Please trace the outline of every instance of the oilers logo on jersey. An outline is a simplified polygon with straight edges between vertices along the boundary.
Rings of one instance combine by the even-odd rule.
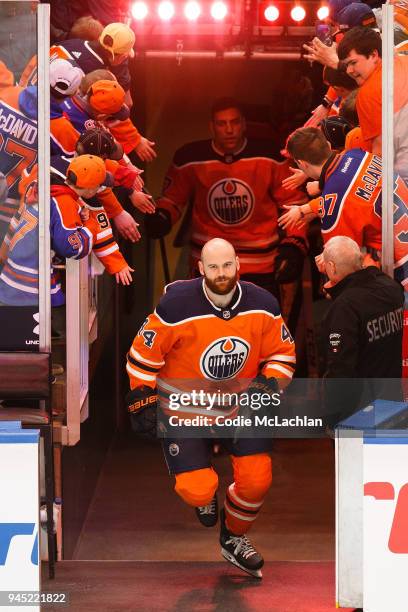
[[[244,340],[238,337],[224,337],[218,339],[210,344],[203,352],[200,359],[200,368],[202,372],[207,379],[218,380],[224,380],[232,378],[243,368],[247,360],[250,349],[250,345]]]
[[[255,198],[253,192],[247,183],[234,178],[229,178],[220,180],[213,185],[208,193],[208,208],[211,215],[217,222],[230,225],[238,225],[248,219],[251,215],[254,209]]]
[[[94,119],[90,118],[84,121],[84,130],[93,129],[97,127],[100,127]]]

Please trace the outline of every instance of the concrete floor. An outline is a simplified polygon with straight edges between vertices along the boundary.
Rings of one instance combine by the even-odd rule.
[[[44,568],[43,590],[66,591],[69,596],[69,610],[80,612],[335,612],[334,517],[334,455],[331,440],[276,440],[273,455],[274,483],[251,535],[251,539],[266,558],[262,581],[255,580],[221,559],[218,541],[218,529],[205,529],[197,521],[194,511],[180,500],[173,491],[173,479],[168,475],[158,443],[135,438],[128,434],[116,438],[107,455],[73,559],[58,563],[54,582],[47,579]],[[220,476],[220,500],[230,479],[229,457],[223,455],[215,458],[214,464]]]
[[[205,529],[198,523],[194,511],[180,500],[173,490],[173,478],[168,475],[159,443],[125,435],[117,438],[109,451],[73,558],[77,560],[182,561],[219,561],[218,529]],[[309,440],[276,440],[273,455],[273,485],[258,519],[251,533],[251,538],[267,561],[287,561],[334,560],[334,456],[331,440]],[[228,455],[215,457],[214,464],[220,476],[219,497],[222,501],[226,485],[232,480]]]
[[[265,565],[262,581],[253,579],[225,562],[204,562],[188,563],[184,562],[78,561],[66,561],[58,565],[56,579],[52,581],[43,580],[43,589],[58,592],[65,591],[69,598],[69,609],[75,612],[255,612],[335,612],[334,591],[334,562],[273,562]],[[46,606],[46,610],[58,611],[61,606]]]

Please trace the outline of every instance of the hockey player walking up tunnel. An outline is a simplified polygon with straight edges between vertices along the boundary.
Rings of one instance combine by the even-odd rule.
[[[188,143],[177,150],[165,179],[162,197],[158,200],[156,213],[146,218],[146,232],[153,238],[160,238],[166,235],[179,218],[188,202],[192,201],[190,274],[197,275],[197,263],[202,248],[206,241],[216,236],[222,236],[233,244],[240,259],[242,279],[253,282],[276,295],[278,283],[290,283],[300,278],[306,247],[305,232],[301,229],[279,234],[277,225],[278,209],[284,204],[299,204],[307,201],[303,191],[284,189],[282,182],[290,173],[288,161],[280,158],[277,143],[246,138],[246,121],[239,103],[230,97],[214,101],[211,112],[210,128],[212,139]]]
[[[177,281],[168,286],[155,311],[147,319],[138,332],[128,354],[127,368],[131,389],[127,399],[132,421],[138,431],[152,427],[152,417],[157,409],[157,389],[160,395],[160,408],[168,415],[165,421],[168,435],[162,444],[169,472],[175,476],[175,490],[186,503],[195,508],[200,522],[209,527],[217,524],[218,514],[217,499],[218,477],[211,464],[212,438],[172,438],[171,425],[175,414],[181,418],[181,413],[167,411],[165,397],[169,387],[167,380],[181,387],[186,379],[201,382],[201,388],[210,380],[217,380],[218,385],[230,378],[252,380],[247,393],[255,386],[271,394],[279,389],[277,379],[291,380],[295,364],[295,350],[294,343],[282,319],[277,301],[269,292],[245,281],[238,281],[239,261],[231,244],[215,237],[204,245],[199,263],[201,277],[187,281]],[[232,460],[234,481],[228,488],[221,516],[220,541],[224,557],[245,571],[258,577],[264,561],[245,535],[257,516],[271,483],[271,439],[234,437],[222,441]],[[238,408],[220,406],[214,411],[191,405],[186,408],[187,415],[234,416]],[[214,354],[225,361],[224,366],[211,369],[208,358]],[[239,352],[239,359],[231,360],[232,352]]]

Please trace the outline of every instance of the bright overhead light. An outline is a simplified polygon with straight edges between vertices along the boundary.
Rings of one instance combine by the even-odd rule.
[[[276,21],[279,17],[279,10],[276,6],[272,5],[270,5],[265,8],[264,12],[264,16],[267,21],[271,22]]]
[[[144,19],[145,19],[148,14],[148,8],[146,3],[141,1],[138,1],[133,4],[131,8],[132,15],[134,19],[140,21]]]
[[[228,11],[227,7],[225,3],[221,1],[217,1],[212,4],[211,9],[211,16],[212,16],[214,20],[219,21],[223,20],[226,16]]]
[[[318,19],[322,21],[322,20],[326,19],[329,15],[329,10],[328,6],[321,6],[317,11],[317,15]]]
[[[291,11],[291,17],[294,21],[299,22],[303,20],[305,18],[306,14],[305,10],[302,6],[298,5],[294,7],[293,7]]]
[[[165,0],[159,4],[158,9],[158,14],[160,18],[164,21],[168,21],[171,20],[175,13],[175,8],[172,2],[168,1],[169,0]]]
[[[187,2],[184,8],[184,13],[186,18],[191,21],[197,20],[201,13],[201,8],[199,4],[199,3],[194,0],[189,0],[191,1]]]

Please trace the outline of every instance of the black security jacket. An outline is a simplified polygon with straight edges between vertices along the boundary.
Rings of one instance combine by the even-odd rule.
[[[340,413],[343,418],[377,398],[386,399],[399,399],[399,384],[394,380],[402,377],[402,341],[404,293],[400,285],[375,267],[368,267],[349,275],[333,287],[327,290],[333,301],[324,321],[324,339],[326,348],[325,397],[326,409],[332,413]],[[348,380],[338,381],[332,380],[340,378]],[[395,379],[388,382],[383,379]]]

